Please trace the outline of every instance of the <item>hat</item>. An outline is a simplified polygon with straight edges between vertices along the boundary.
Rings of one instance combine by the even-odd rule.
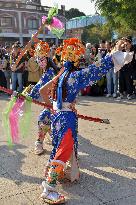
[[[67,61],[78,62],[80,58],[80,56],[84,54],[85,52],[85,48],[84,46],[79,39],[75,38],[69,38],[71,39],[67,39],[63,41],[63,46],[62,53],[61,57],[63,61]]]
[[[91,43],[86,43],[86,48],[91,48]]]
[[[35,49],[35,54],[34,55],[38,57],[48,57],[48,54],[50,50],[49,45],[47,42],[40,41],[36,46]]]

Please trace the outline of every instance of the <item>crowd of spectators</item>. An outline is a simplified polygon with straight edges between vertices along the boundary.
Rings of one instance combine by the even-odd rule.
[[[86,51],[85,56],[84,56],[87,67],[88,65],[98,61],[105,56],[110,54],[111,55],[116,51],[128,52],[132,52],[133,54],[132,61],[127,64],[123,65],[120,70],[116,70],[116,64],[115,66],[113,62],[113,69],[112,69],[108,72],[106,76],[102,76],[104,77],[94,85],[90,86],[89,86],[85,89],[81,91],[81,95],[88,95],[95,96],[104,95],[107,97],[111,97],[121,99],[127,97],[130,101],[130,99],[135,98],[136,86],[136,48],[133,44],[131,36],[127,36],[129,37],[124,37],[120,39],[113,42],[102,40],[99,45],[97,44],[92,45],[91,43],[87,43],[86,46]],[[120,61],[122,60],[121,58]]]
[[[19,42],[15,42],[12,46],[12,47],[7,46],[5,47],[1,47],[0,50],[0,85],[9,89],[11,88],[14,91],[22,92],[23,89],[30,84],[34,85],[38,82],[41,77],[43,73],[42,69],[39,67],[34,56],[34,50],[33,46],[29,49],[21,59],[17,66],[15,71],[14,71],[10,68],[14,67],[15,63],[15,62],[20,54],[21,50],[23,47]]]
[[[86,50],[85,55],[81,58],[80,65],[81,68],[100,61],[104,57],[109,54],[111,54],[115,50],[131,52],[133,51],[133,57],[132,61],[127,64],[123,65],[119,71],[116,70],[116,67],[113,62],[113,68],[108,72],[106,76],[103,76],[103,78],[95,84],[91,86],[89,86],[85,89],[81,91],[81,95],[99,96],[103,96],[117,98],[115,97],[122,98],[127,97],[129,100],[135,97],[136,87],[136,49],[132,42],[132,39],[129,35],[128,37],[120,39],[113,43],[108,41],[102,40],[99,45],[97,44],[92,45],[91,43],[86,43]],[[10,88],[14,91],[22,92],[23,89],[30,84],[35,85],[39,80],[43,73],[43,71],[38,65],[36,60],[34,56],[34,47],[32,46],[25,54],[21,59],[15,71],[10,68],[15,65],[16,60],[20,54],[22,48],[23,48],[19,42],[15,42],[12,46],[6,46],[4,47],[0,46],[0,86],[2,86],[10,89]],[[52,45],[50,51],[50,58],[54,58],[56,46]]]

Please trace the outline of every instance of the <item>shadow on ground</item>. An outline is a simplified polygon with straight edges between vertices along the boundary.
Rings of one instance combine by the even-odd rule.
[[[41,184],[41,182],[43,179],[41,178],[25,175],[22,173],[22,169],[21,168],[24,162],[25,157],[26,157],[21,150],[27,149],[27,146],[19,144],[15,145],[12,145],[14,146],[10,148],[9,146],[5,145],[0,146],[0,168],[3,172],[0,173],[0,177],[9,179],[13,181],[18,185],[22,183],[27,182],[31,184]],[[33,168],[33,164],[31,168],[32,170]],[[31,172],[33,171],[31,170],[30,170]]]
[[[79,135],[79,162],[81,174],[80,179],[77,183],[70,184],[72,183],[63,184],[63,188],[68,194],[72,200],[68,201],[70,205],[78,204],[91,204],[89,205],[98,204],[112,204],[117,205],[119,200],[125,197],[134,196],[136,195],[136,159],[130,157],[116,152],[104,149],[90,143],[90,141],[86,139]]]

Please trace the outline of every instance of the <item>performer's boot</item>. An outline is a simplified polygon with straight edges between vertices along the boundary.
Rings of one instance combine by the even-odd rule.
[[[44,199],[45,202],[49,204],[60,204],[65,203],[65,197],[59,193],[58,192],[55,188],[58,180],[59,178],[63,178],[64,176],[64,169],[65,163],[61,162],[63,161],[55,160],[50,163],[50,167],[48,172],[48,176],[46,177],[46,181],[42,182],[43,192],[41,195],[41,198]]]
[[[74,149],[73,151],[70,159],[70,160],[66,162],[66,165],[64,171],[64,178],[60,178],[60,182],[62,182],[63,179],[66,179],[70,181],[71,182],[78,181],[80,177],[80,174],[78,161],[75,155]],[[44,176],[47,177],[50,167],[50,163],[47,163],[47,164],[44,170]]]
[[[34,150],[36,155],[40,155],[44,153],[43,145],[43,141],[42,141],[38,139],[35,143],[35,149]]]
[[[42,124],[40,126],[39,124],[39,129],[38,138],[35,143],[35,153],[36,155],[40,155],[44,153],[43,144],[44,139],[46,134],[47,134],[48,131],[49,133],[50,127],[50,126]]]

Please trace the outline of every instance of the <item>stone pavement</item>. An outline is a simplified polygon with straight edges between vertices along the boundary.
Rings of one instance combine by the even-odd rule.
[[[58,190],[62,191],[67,196],[67,205],[136,205],[136,100],[128,101],[119,101],[102,97],[79,97],[77,108],[81,114],[103,118],[110,118],[111,124],[109,125],[79,120],[79,161],[81,173],[80,182],[71,184],[67,183],[58,185]],[[2,95],[0,98],[0,205],[46,205],[39,197],[41,192],[40,185],[44,178],[43,171],[44,165],[47,161],[50,153],[51,147],[45,140],[45,153],[41,156],[35,156],[33,152],[34,144],[37,133],[36,118],[42,108],[35,105],[32,106],[33,114],[32,120],[28,126],[30,127],[30,131],[26,137],[20,141],[20,144],[14,146],[12,149],[8,147],[2,124],[2,118],[1,113],[9,99]]]

